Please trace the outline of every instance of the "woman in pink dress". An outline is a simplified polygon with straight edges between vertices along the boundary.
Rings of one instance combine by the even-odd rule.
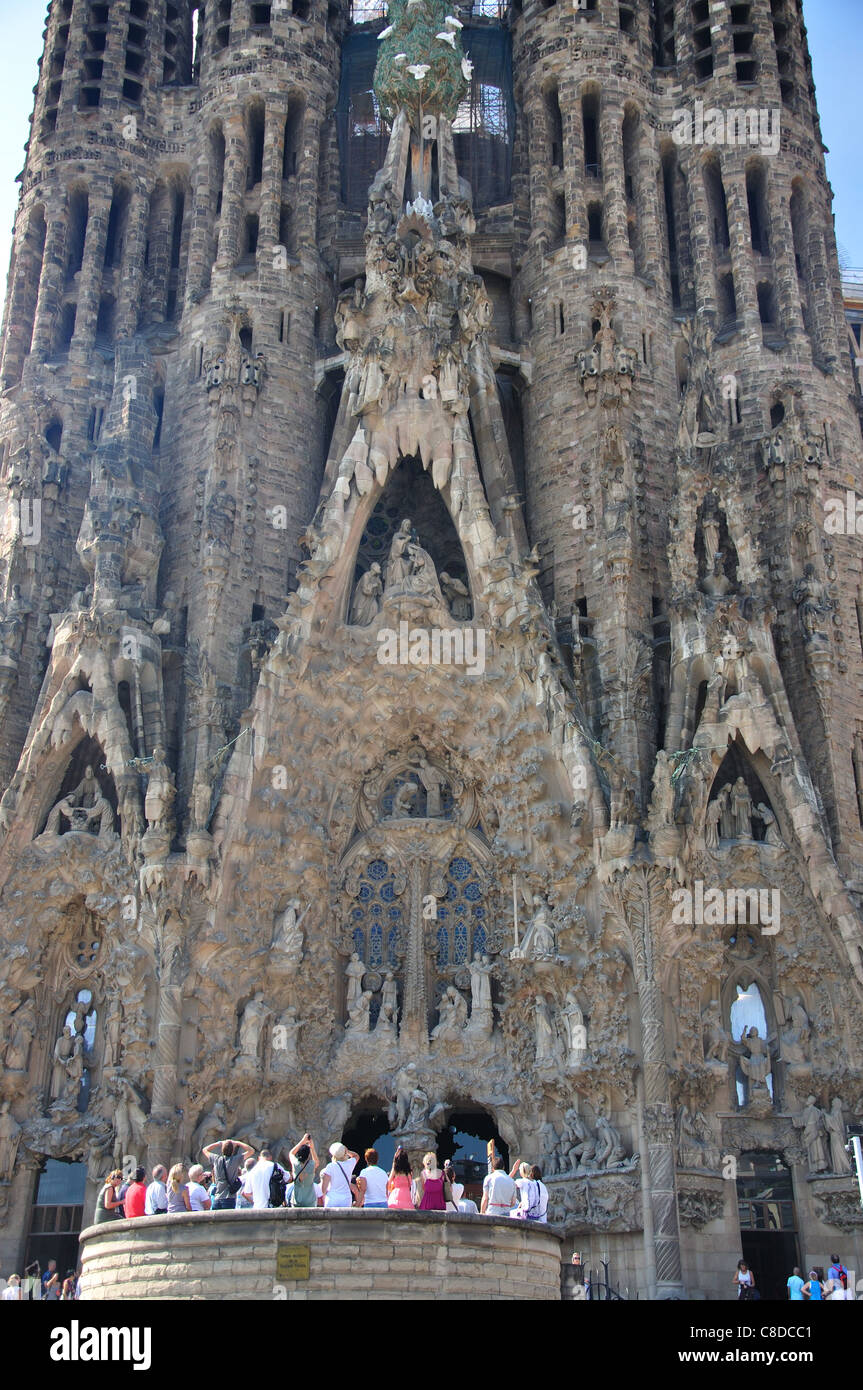
[[[413,1210],[412,1187],[412,1177],[409,1159],[407,1153],[399,1146],[395,1153],[387,1184],[387,1196],[388,1207],[392,1209]]]
[[[422,1172],[417,1181],[417,1209],[425,1211],[438,1211],[442,1212],[446,1211],[445,1176],[437,1167],[437,1157],[433,1151],[424,1155]]]

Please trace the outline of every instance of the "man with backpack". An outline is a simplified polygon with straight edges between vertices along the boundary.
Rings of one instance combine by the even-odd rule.
[[[274,1161],[272,1152],[268,1149],[262,1149],[256,1164],[246,1173],[243,1191],[244,1198],[250,1199],[254,1209],[259,1210],[285,1206],[288,1179],[285,1170]]]
[[[828,1270],[828,1280],[832,1281],[830,1296],[831,1301],[844,1301],[847,1297],[849,1279],[847,1270],[842,1264],[838,1256],[834,1254],[831,1257],[831,1263]]]
[[[236,1195],[241,1190],[243,1183],[241,1172],[246,1159],[254,1155],[253,1147],[243,1141],[230,1139],[213,1143],[204,1147],[202,1151],[208,1161],[212,1161],[215,1189],[212,1210],[234,1209],[236,1204]]]

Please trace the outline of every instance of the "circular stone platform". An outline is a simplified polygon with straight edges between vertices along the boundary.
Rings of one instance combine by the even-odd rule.
[[[466,1299],[561,1299],[561,1238],[547,1226],[504,1218],[377,1210],[281,1209],[269,1211],[207,1212],[119,1221],[87,1227],[81,1234],[82,1298],[92,1300],[137,1299]]]

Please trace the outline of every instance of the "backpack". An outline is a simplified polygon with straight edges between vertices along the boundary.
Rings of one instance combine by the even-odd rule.
[[[286,1183],[284,1174],[278,1164],[275,1163],[269,1181],[269,1208],[286,1206]]]
[[[839,1281],[844,1291],[848,1289],[848,1273],[844,1266],[840,1263],[836,1267]]]
[[[242,1186],[242,1181],[239,1176],[235,1176],[232,1180],[228,1178],[226,1158],[220,1155],[216,1160],[214,1166],[214,1171],[216,1176],[217,1182],[220,1186],[226,1187],[230,1195],[234,1195],[239,1191]]]

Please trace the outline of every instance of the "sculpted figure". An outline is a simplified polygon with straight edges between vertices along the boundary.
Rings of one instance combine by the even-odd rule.
[[[67,1068],[75,1050],[75,1037],[71,1025],[66,1025],[55,1043],[53,1054],[53,1066],[50,1093],[52,1098],[57,1098],[64,1092]]]
[[[735,838],[735,821],[731,801],[732,784],[727,784],[718,791],[716,800],[720,802],[720,830],[721,838],[726,839]]]
[[[715,849],[719,847],[720,829],[720,824],[723,808],[723,800],[718,796],[708,803],[705,822],[705,844],[708,849]]]
[[[828,1166],[824,1129],[825,1116],[816,1103],[815,1097],[811,1094],[806,1100],[803,1108],[798,1115],[792,1117],[794,1126],[801,1129],[803,1142],[807,1150],[809,1170],[812,1174],[825,1171]]]
[[[133,759],[130,764],[136,771],[147,775],[147,788],[145,798],[145,816],[150,826],[161,829],[168,829],[171,819],[171,813],[176,794],[173,774],[167,763],[165,750],[160,744],[153,749],[152,759]]]
[[[9,1028],[9,1040],[6,1047],[5,1066],[8,1071],[27,1071],[30,1049],[36,1030],[35,1005],[30,997],[20,1005],[11,1018]]]
[[[390,1111],[390,1124],[400,1130],[405,1128],[410,1107],[412,1093],[418,1082],[417,1070],[415,1063],[409,1063],[397,1073],[394,1085],[395,1093],[394,1102]]]
[[[467,1023],[467,1003],[458,990],[453,986],[448,986],[444,992],[439,1007],[439,1022],[433,1030],[431,1035],[432,1039],[455,1039],[461,1034]]]
[[[587,1050],[587,1032],[582,1011],[578,1004],[574,989],[570,989],[567,993],[562,1015],[565,1027],[568,1047],[567,1066],[579,1066]]]
[[[810,1021],[799,995],[795,994],[792,998],[781,1036],[782,1047],[781,1052],[783,1060],[788,1063],[801,1063],[809,1061]]]
[[[381,568],[379,562],[373,562],[369,569],[361,577],[356,586],[352,606],[350,621],[355,626],[369,626],[378,616],[383,589],[381,578]]]
[[[740,1064],[744,1074],[752,1084],[753,1088],[766,1087],[767,1078],[771,1071],[771,1059],[767,1041],[760,1036],[756,1027],[752,1026],[744,1035],[743,1042],[749,1054],[740,1056]]]
[[[533,959],[547,959],[555,956],[555,940],[549,907],[540,895],[534,894],[533,899],[534,911],[524,944],[525,948]]]
[[[727,1063],[730,1038],[722,1024],[719,1007],[717,1001],[711,1001],[702,1012],[702,1022],[705,1034],[704,1045],[705,1061],[709,1063],[715,1061],[722,1063]]]
[[[284,911],[277,920],[271,951],[273,956],[283,968],[295,970],[303,959],[304,935],[299,923],[298,916],[300,908],[300,900],[294,897],[288,903]]]
[[[607,1116],[601,1115],[597,1118],[595,1159],[598,1167],[609,1169],[621,1163],[625,1157],[625,1153],[619,1133],[611,1124]]]
[[[440,577],[441,588],[449,604],[452,617],[458,621],[470,620],[471,614],[471,605],[469,589],[461,580],[442,571]]]
[[[222,1140],[229,1131],[228,1127],[227,1116],[224,1105],[221,1101],[216,1101],[212,1109],[201,1118],[193,1132],[191,1146],[192,1157],[199,1158],[203,1147],[217,1140]]]
[[[92,765],[86,765],[83,779],[76,788],[53,807],[48,817],[45,828],[45,835],[60,835],[60,815],[67,817],[74,829],[88,829],[91,823],[98,822],[98,834],[100,838],[108,837],[113,830],[114,816],[110,805],[103,795],[100,785],[94,774]]]
[[[409,1112],[407,1116],[406,1127],[410,1130],[421,1130],[427,1127],[429,1122],[429,1100],[424,1090],[420,1087],[416,1087],[411,1091]]]
[[[397,1034],[396,1011],[393,1003],[386,1003],[382,1001],[379,1014],[374,1031],[376,1035],[380,1035],[386,1038],[395,1039]]]
[[[404,518],[400,524],[393,538],[387,567],[386,580],[387,591],[403,588],[411,570],[411,562],[408,549],[412,542],[412,524],[410,518]]]
[[[491,989],[491,977],[492,967],[487,955],[475,955],[468,968],[471,978],[471,1027],[488,1034],[493,1030],[493,1009]]]
[[[280,1016],[273,1028],[272,1045],[273,1067],[277,1070],[292,1070],[298,1065],[297,1036],[303,1025],[297,1016],[297,1009],[290,1005]]]
[[[392,971],[387,970],[381,992],[381,1010],[390,1010],[393,1021],[397,1019],[398,1004],[397,983]]]
[[[0,1182],[11,1182],[20,1139],[21,1127],[12,1115],[10,1108],[10,1103],[7,1099],[0,1109]]]
[[[536,994],[534,1004],[534,1022],[536,1042],[536,1065],[540,1065],[554,1061],[557,1048],[557,1039],[552,1016],[548,1003],[543,996]]]
[[[539,1135],[540,1152],[542,1157],[542,1168],[545,1176],[553,1176],[556,1171],[555,1157],[559,1139],[555,1126],[549,1121],[545,1121],[540,1128]]]
[[[845,1147],[845,1125],[841,1101],[838,1097],[834,1097],[829,1110],[822,1112],[829,1143],[830,1157],[830,1168],[833,1173],[842,1174],[851,1172],[852,1166],[851,1161]]]
[[[416,763],[415,772],[419,778],[426,792],[426,817],[440,817],[442,812],[441,795],[442,788],[447,785],[447,780],[444,774],[430,764],[426,758],[421,756]]]
[[[257,1062],[262,1032],[270,1011],[264,1002],[263,994],[259,992],[245,1005],[240,1025],[239,1037],[240,1057]]]
[[[370,1022],[370,1009],[372,998],[372,990],[363,990],[356,998],[349,1010],[349,1017],[346,1030],[354,1033],[368,1033]]]
[[[565,1127],[560,1143],[561,1171],[582,1172],[594,1171],[598,1165],[596,1160],[597,1139],[589,1130],[576,1108],[571,1108],[564,1113]]]
[[[365,968],[357,952],[353,952],[345,969],[347,984],[347,1009],[349,1014],[358,1001],[362,992],[362,980],[365,974]]]
[[[784,843],[778,826],[777,818],[771,809],[764,803],[759,803],[755,813],[765,827],[765,843],[772,846],[780,846]]]
[[[820,634],[820,625],[821,615],[829,611],[831,606],[830,602],[827,598],[825,586],[818,580],[814,564],[810,562],[806,564],[803,575],[795,584],[792,596],[797,607],[799,619],[807,642]]]
[[[409,779],[400,786],[393,800],[392,816],[395,818],[400,817],[408,817],[413,815],[415,800],[420,788],[418,782]]]
[[[740,839],[752,839],[751,827],[752,801],[745,782],[742,776],[736,779],[731,792],[731,808],[734,822],[735,838]]]

